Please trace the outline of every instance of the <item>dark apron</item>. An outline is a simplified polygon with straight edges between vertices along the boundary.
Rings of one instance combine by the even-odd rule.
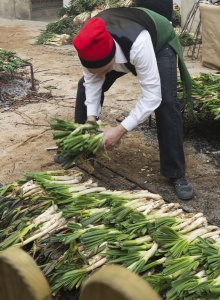
[[[151,10],[165,17],[170,21],[172,21],[173,5],[173,0],[134,0],[135,6],[138,7],[143,7]]]

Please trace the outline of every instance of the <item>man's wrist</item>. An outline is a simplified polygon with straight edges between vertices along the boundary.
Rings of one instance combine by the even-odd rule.
[[[97,117],[95,116],[87,116],[87,121],[97,121]]]
[[[123,125],[119,124],[117,127],[121,135],[122,136],[127,133],[127,131]]]

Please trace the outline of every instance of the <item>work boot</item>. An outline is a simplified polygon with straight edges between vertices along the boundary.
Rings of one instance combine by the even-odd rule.
[[[173,181],[175,191],[179,199],[184,200],[189,200],[193,198],[194,196],[194,191],[193,186],[189,183],[185,177],[180,177],[182,178],[176,178],[172,179],[172,183]]]
[[[65,159],[64,158],[61,154],[55,154],[54,157],[54,161],[59,164],[63,164]]]

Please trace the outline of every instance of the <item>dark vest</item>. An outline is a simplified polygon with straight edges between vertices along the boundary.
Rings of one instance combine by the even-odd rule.
[[[153,21],[147,13],[142,11],[138,9],[121,7],[122,8],[112,8],[105,10],[95,16],[101,18],[105,21],[107,30],[112,36],[120,46],[128,62],[124,65],[135,75],[137,75],[134,66],[130,62],[130,52],[132,45],[142,30],[146,29],[150,34],[154,49],[155,49],[157,42],[157,34],[155,25]]]

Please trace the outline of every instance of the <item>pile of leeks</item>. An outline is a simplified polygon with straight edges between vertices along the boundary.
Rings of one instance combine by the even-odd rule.
[[[198,76],[191,76],[192,82],[192,97],[193,101],[194,111],[204,117],[210,114],[216,121],[220,120],[220,78],[219,74],[201,72]],[[178,81],[178,99],[183,102],[184,96],[182,85],[180,79]]]
[[[167,203],[158,195],[145,190],[127,191],[129,190],[114,191],[101,187],[91,179],[86,179],[83,173],[73,168],[68,170],[64,170],[30,173],[25,174],[24,178],[0,188],[0,252],[11,246],[23,248],[33,257],[50,283],[51,289],[54,295],[58,295],[63,290],[77,290],[87,276],[105,264],[119,264],[138,274],[152,285],[154,289],[166,299],[172,300],[177,299],[219,299],[220,291],[220,229],[216,226],[210,225],[202,213],[193,214],[184,212],[177,203]]]

